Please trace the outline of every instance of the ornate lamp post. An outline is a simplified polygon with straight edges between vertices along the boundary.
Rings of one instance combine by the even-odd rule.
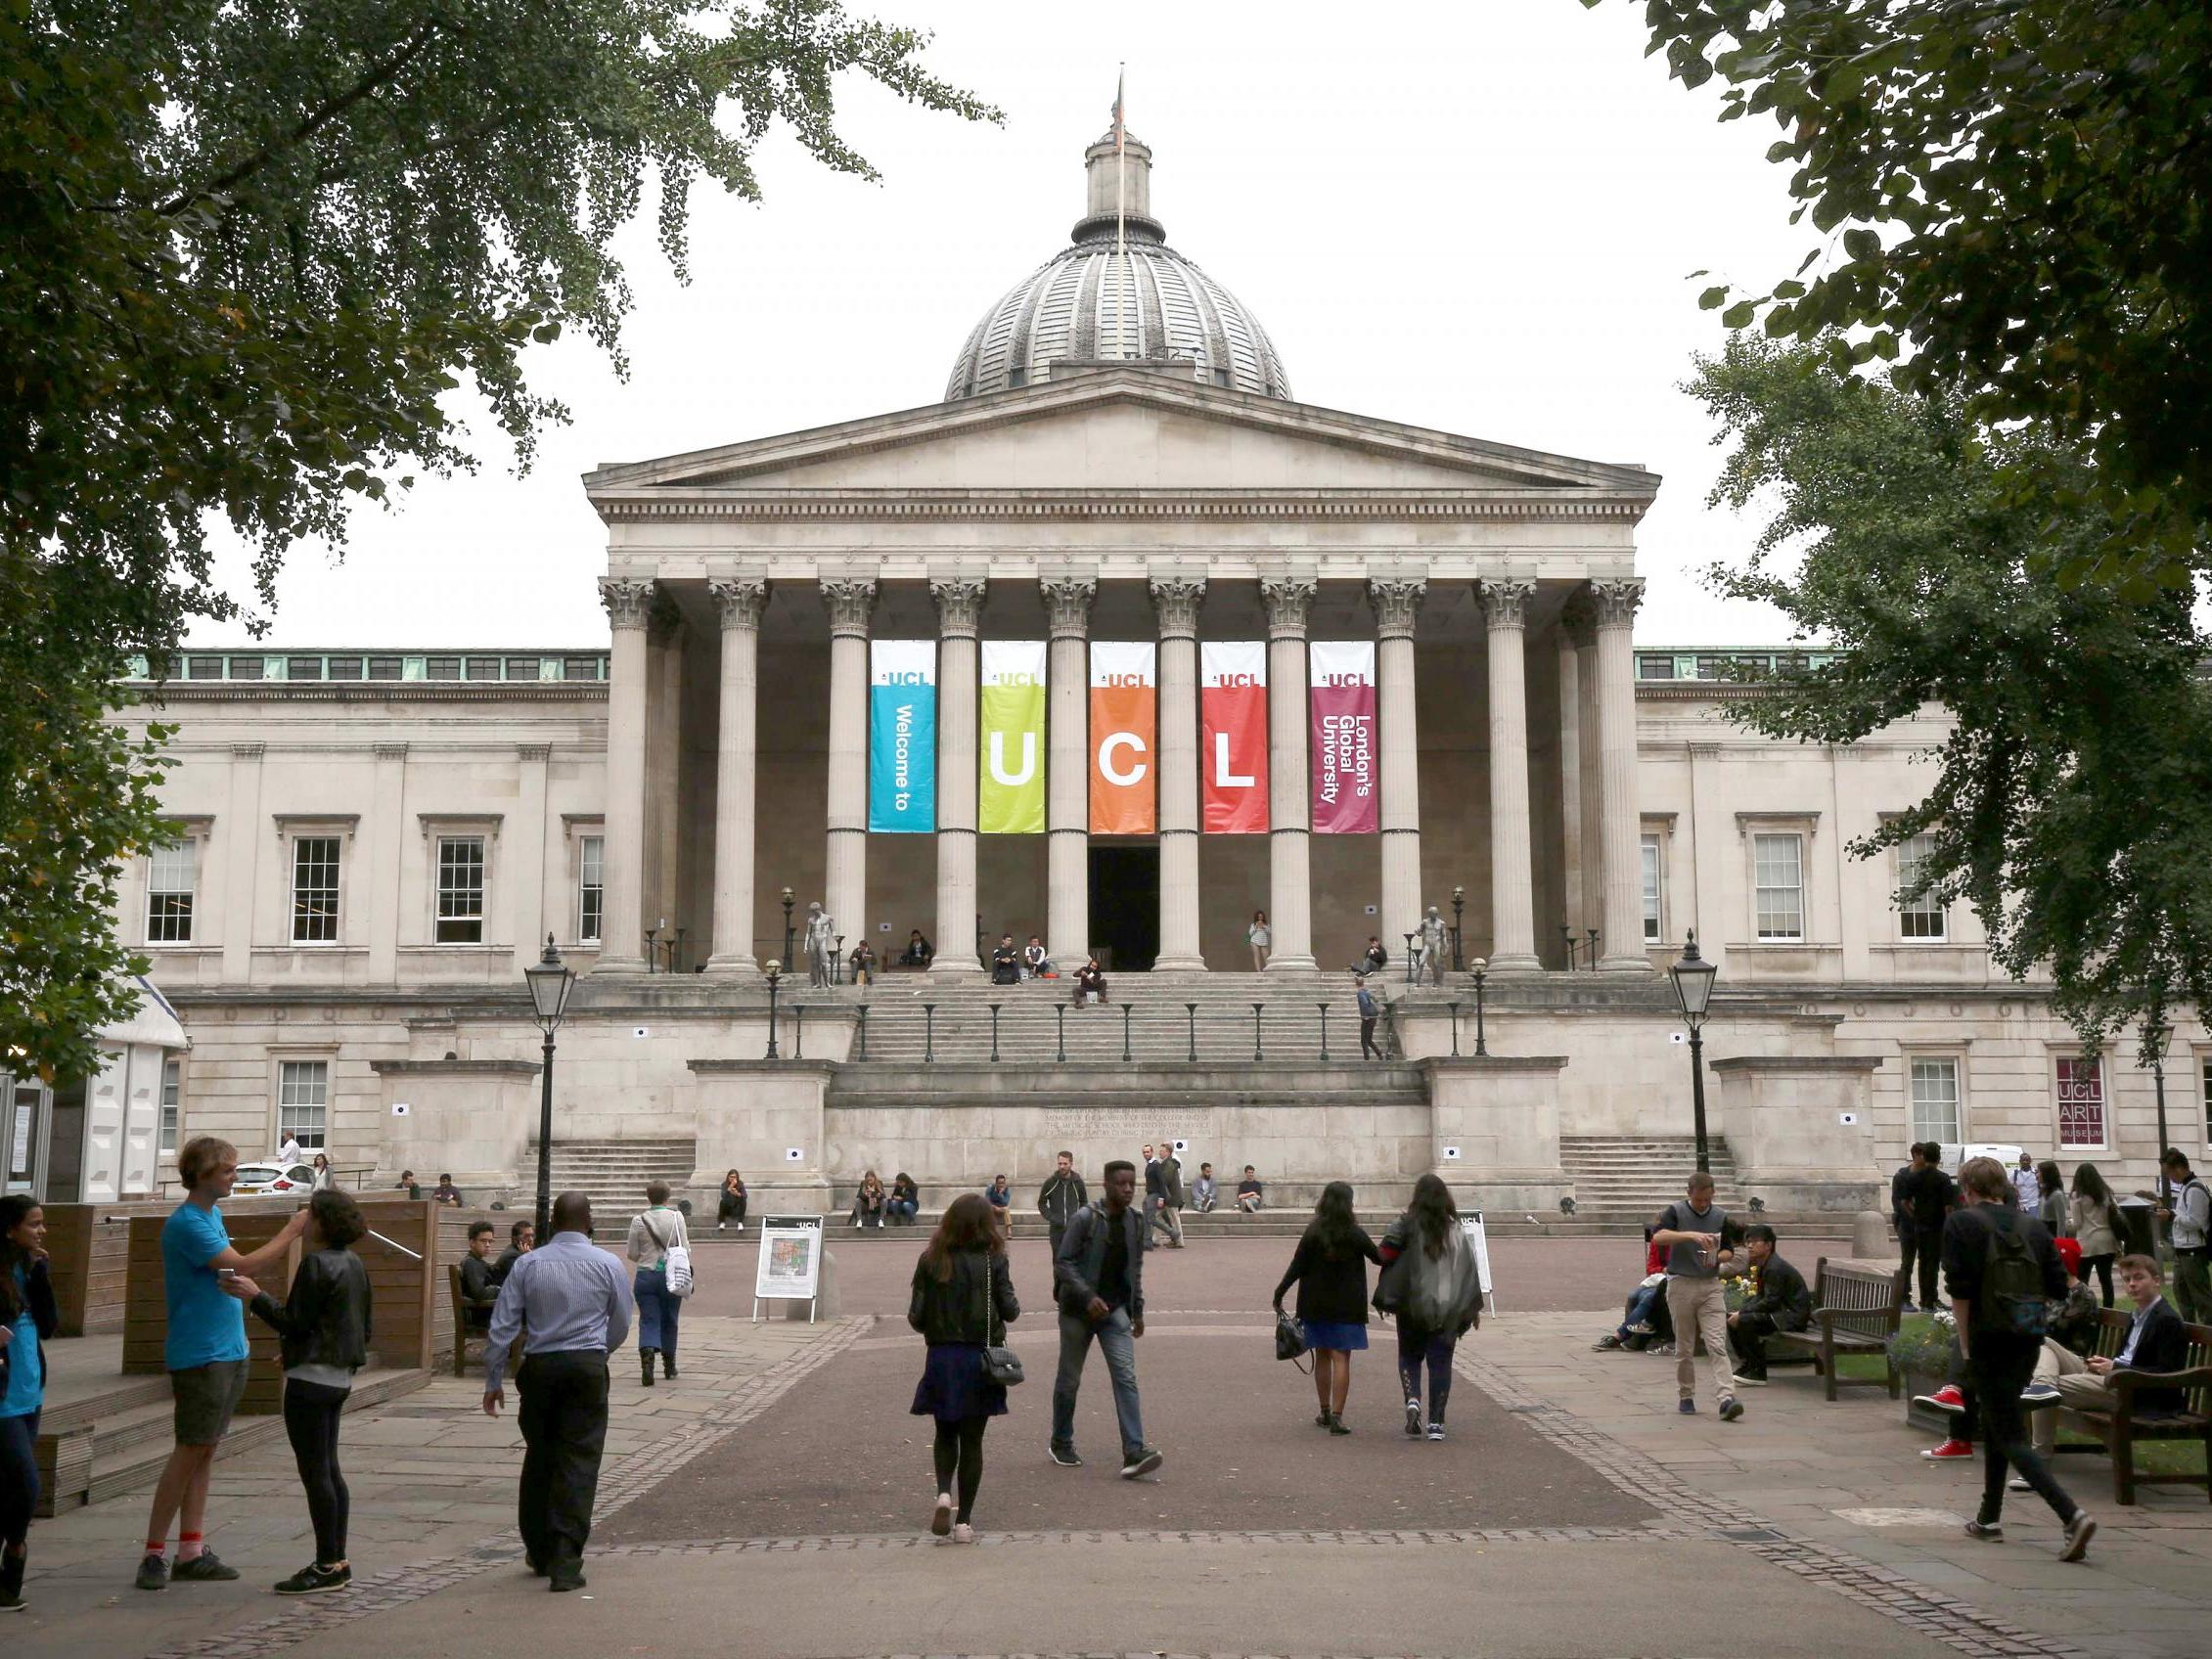
[[[1688,934],[1683,957],[1669,969],[1681,1012],[1690,1031],[1696,1169],[1709,1171],[1709,1162],[1701,1054],[1701,1028],[1707,1016],[1718,965],[1700,958],[1693,928]]]
[[[1453,918],[1452,940],[1454,970],[1459,972],[1464,966],[1462,955],[1463,943],[1462,925],[1465,900],[1465,889],[1463,885],[1456,885],[1453,890],[1452,899]]]
[[[778,995],[784,963],[772,957],[763,966],[769,994],[769,1025],[765,1058],[774,1059],[779,1058],[778,1034]]]
[[[550,932],[540,961],[523,971],[535,1017],[543,1034],[543,1061],[541,1077],[541,1114],[535,1205],[537,1237],[550,1238],[551,1183],[550,1152],[553,1131],[553,1075],[555,1055],[555,1033],[563,1020],[575,976],[562,962]]]
[[[793,952],[794,930],[792,916],[794,904],[794,893],[792,888],[787,885],[781,889],[781,902],[784,915],[784,942],[783,961],[792,961]]]
[[[1475,994],[1476,1025],[1476,1056],[1487,1056],[1484,1006],[1484,996],[1488,964],[1486,959],[1477,957],[1469,963]],[[1457,1052],[1457,1005],[1454,1005],[1454,1047]]]
[[[2139,1064],[2152,1070],[2156,1108],[2159,1167],[2158,1180],[2159,1204],[2161,1208],[2172,1209],[2172,1195],[2163,1161],[2169,1144],[2163,1066],[2172,1035],[2172,1027],[2164,1014],[2162,999],[2154,1004],[2144,1019]]]

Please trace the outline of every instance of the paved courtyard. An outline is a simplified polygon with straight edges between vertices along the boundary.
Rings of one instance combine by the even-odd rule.
[[[1040,1245],[1017,1245],[1014,1278],[1032,1314],[1013,1329],[1032,1377],[991,1431],[974,1549],[926,1539],[928,1423],[906,1413],[921,1352],[901,1318],[916,1238],[841,1246],[842,1318],[819,1324],[745,1321],[753,1250],[702,1248],[703,1290],[686,1315],[681,1379],[647,1392],[621,1365],[586,1592],[555,1598],[521,1569],[512,1515],[519,1434],[475,1412],[478,1382],[452,1378],[345,1422],[357,1582],[348,1593],[285,1604],[265,1588],[308,1555],[305,1509],[282,1446],[263,1447],[218,1466],[211,1542],[246,1577],[146,1596],[128,1588],[146,1499],[135,1494],[34,1528],[33,1607],[4,1628],[10,1655],[540,1655],[709,1651],[727,1655],[1344,1654],[2201,1655],[2212,1628],[2212,1504],[2177,1493],[2115,1508],[2101,1457],[2067,1458],[2061,1471],[2104,1525],[2084,1566],[2056,1566],[2049,1514],[2014,1497],[2004,1546],[1976,1546],[1960,1534],[1979,1470],[1923,1463],[1901,1409],[1873,1390],[1827,1406],[1812,1382],[1790,1378],[1751,1394],[1742,1423],[1675,1415],[1671,1361],[1587,1351],[1637,1253],[1633,1241],[1499,1240],[1494,1262],[1506,1308],[1462,1346],[1447,1444],[1407,1443],[1393,1421],[1387,1332],[1356,1366],[1347,1439],[1315,1430],[1310,1384],[1272,1359],[1266,1302],[1290,1241],[1231,1238],[1151,1258],[1151,1320],[1138,1353],[1149,1432],[1169,1457],[1156,1482],[1116,1480],[1109,1392],[1094,1360],[1077,1426],[1090,1467],[1061,1471],[1043,1459],[1054,1340]]]

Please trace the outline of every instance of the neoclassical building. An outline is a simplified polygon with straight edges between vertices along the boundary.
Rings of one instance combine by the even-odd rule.
[[[519,975],[549,936],[579,976],[556,1070],[557,1132],[573,1180],[651,1166],[709,1188],[732,1164],[785,1202],[815,1207],[870,1167],[911,1169],[933,1196],[1006,1170],[1026,1181],[1066,1144],[1091,1161],[1170,1133],[1224,1168],[1255,1163],[1293,1192],[1338,1173],[1387,1185],[1433,1167],[1495,1207],[1642,1201],[1624,1164],[1671,1188],[1690,1127],[1688,1065],[1663,970],[1692,929],[1723,971],[1706,1046],[1710,1114],[1738,1185],[1781,1212],[1860,1207],[1911,1139],[2002,1143],[2147,1175],[2156,1139],[2156,1081],[2122,1054],[2084,1057],[2038,989],[1995,972],[1969,915],[1896,906],[1897,862],[1853,860],[1847,844],[1917,800],[1948,723],[1937,707],[1850,748],[1772,743],[1730,722],[1721,654],[1636,647],[1636,528],[1660,483],[1642,468],[1553,455],[1295,402],[1276,344],[1237,297],[1170,246],[1150,202],[1151,152],[1129,140],[1122,214],[1110,139],[1087,152],[1087,209],[1068,246],[995,302],[961,345],[939,403],[595,471],[584,485],[607,529],[607,650],[194,650],[130,714],[179,725],[166,799],[185,839],[125,872],[119,921],[190,1035],[144,1136],[219,1131],[251,1147],[293,1130],[359,1171],[450,1171],[480,1191],[528,1180],[540,1045]],[[1037,937],[1063,971],[1096,954],[1113,1007],[1069,1010],[1065,979],[993,988],[983,959],[999,936]],[[2163,1068],[2171,1138],[2193,1147],[2207,1135],[2212,1051],[2192,1017]],[[1348,972],[1374,937],[1389,951],[1393,1058],[1357,1065]],[[818,902],[841,959],[867,943],[875,983],[805,987],[802,933]],[[1406,946],[1432,906],[1452,932],[1438,984],[1406,983]],[[34,1101],[68,1143],[86,1114],[65,1095]],[[935,946],[926,969],[896,963],[916,931]]]

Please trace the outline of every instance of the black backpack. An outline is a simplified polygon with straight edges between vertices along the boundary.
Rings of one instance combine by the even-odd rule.
[[[2041,1263],[2032,1242],[2017,1219],[1991,1222],[1974,1320],[1976,1329],[2041,1339],[2047,1327],[2048,1313]]]

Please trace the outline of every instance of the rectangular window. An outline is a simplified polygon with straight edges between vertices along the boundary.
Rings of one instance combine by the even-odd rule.
[[[541,659],[536,657],[511,657],[506,660],[506,679],[521,681],[535,681],[541,679]]]
[[[359,681],[363,679],[364,660],[358,656],[333,656],[328,659],[329,678],[334,681]]]
[[[303,1151],[310,1152],[325,1149],[328,1083],[328,1062],[323,1060],[293,1061],[280,1061],[278,1139],[281,1143],[289,1135],[296,1138]]]
[[[2058,1109],[2058,1143],[2061,1148],[2101,1148],[2107,1145],[2101,1060],[2062,1055],[2055,1061]]]
[[[161,1080],[158,1127],[158,1152],[173,1155],[179,1143],[179,1126],[181,1103],[181,1059],[169,1058],[164,1061]]]
[[[192,940],[197,843],[189,838],[173,845],[155,848],[148,857],[148,904],[145,939],[147,943],[187,943]]]
[[[293,843],[292,940],[295,943],[334,943],[338,940],[340,841],[339,836],[298,836]]]
[[[2204,1114],[2206,1145],[2212,1146],[2212,1055],[2206,1055],[2201,1062],[2201,1092]]]
[[[483,936],[485,871],[485,842],[483,836],[442,836],[438,838],[436,912],[433,938],[436,943],[481,943]]]
[[[580,941],[599,941],[602,937],[604,907],[604,840],[602,836],[591,835],[580,837],[578,924],[577,937]]]
[[[1912,1140],[1916,1143],[1932,1141],[1944,1143],[1963,1143],[1960,1119],[1959,1063],[1955,1058],[1915,1058],[1910,1063],[1910,1111]]]
[[[1941,902],[1930,895],[1899,904],[1900,933],[1903,938],[1941,941],[1947,938],[1947,913]],[[1896,849],[1896,864],[1899,893],[1903,891],[1917,876],[1933,850],[1933,835],[1923,830],[1899,843]]]
[[[398,681],[403,678],[404,662],[400,656],[372,656],[367,659],[367,679],[374,681]]]
[[[435,681],[460,680],[462,676],[462,659],[457,656],[431,656],[426,659],[426,678]]]
[[[1655,942],[1662,939],[1661,881],[1661,858],[1660,837],[1655,834],[1644,834],[1641,843],[1642,874],[1643,933],[1646,942]]]
[[[1761,833],[1753,836],[1756,938],[1767,941],[1801,941],[1804,936],[1802,836],[1794,833]]]

